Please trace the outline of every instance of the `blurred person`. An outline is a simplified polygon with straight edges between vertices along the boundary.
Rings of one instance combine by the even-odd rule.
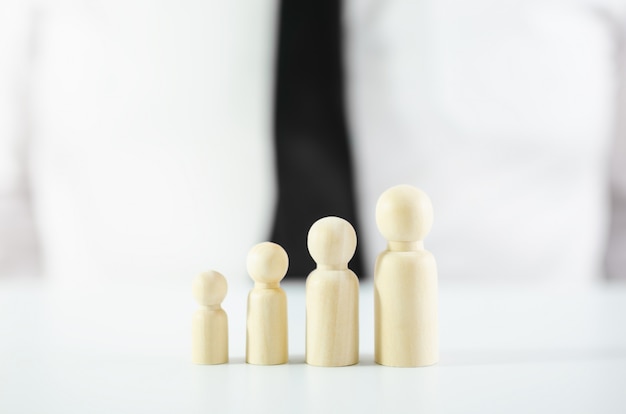
[[[624,6],[620,2],[598,1],[347,1],[343,10],[331,2],[301,5],[285,0],[279,14],[277,2],[157,2],[87,0],[5,1],[0,5],[0,204],[0,245],[4,258],[24,262],[38,239],[45,272],[69,280],[96,278],[187,278],[208,266],[218,269],[230,278],[245,279],[245,256],[249,247],[271,235],[276,240],[305,232],[307,220],[314,215],[341,214],[356,220],[365,275],[372,274],[373,261],[384,242],[375,228],[373,215],[376,198],[385,188],[402,182],[417,185],[432,196],[436,223],[425,244],[438,257],[440,280],[556,283],[569,286],[585,285],[599,278],[609,218],[609,182],[613,183],[616,217],[624,217],[623,179],[609,179],[608,158],[615,130],[619,83],[617,50],[623,36]],[[611,275],[623,275],[620,218],[611,229]],[[284,248],[295,257],[293,273],[303,275],[307,259],[304,239],[299,245],[296,236]],[[300,214],[310,198],[326,191],[344,200]],[[623,174],[620,161],[615,161],[613,177]],[[284,170],[285,159],[297,167],[307,167]],[[274,55],[279,76],[274,86]],[[280,26],[279,48],[274,39]],[[274,100],[277,113],[272,131]]]

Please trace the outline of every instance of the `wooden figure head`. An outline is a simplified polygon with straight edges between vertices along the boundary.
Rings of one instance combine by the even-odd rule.
[[[433,209],[430,199],[426,193],[410,185],[399,185],[390,188],[383,193],[379,198],[376,207],[376,221],[378,228],[381,233],[388,241],[409,242],[420,241],[424,239],[431,229],[433,221]]]
[[[309,252],[319,267],[324,267],[332,269],[346,269],[348,263],[355,253],[357,242],[356,232],[350,223],[344,219],[338,217],[330,216],[317,220],[311,227],[308,233],[307,243]]]
[[[278,284],[285,276],[288,268],[289,262],[288,256],[285,250],[278,244],[270,242],[264,242],[256,245],[249,252],[247,258],[247,270],[252,279],[257,283],[272,284]]]
[[[213,307],[219,306],[226,296],[227,290],[227,284],[226,280],[222,274],[216,271],[210,270],[199,275],[194,279],[192,288],[194,297],[201,306]]]

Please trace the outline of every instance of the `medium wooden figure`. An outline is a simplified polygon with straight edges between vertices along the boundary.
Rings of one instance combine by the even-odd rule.
[[[314,223],[308,233],[308,250],[318,266],[306,279],[306,363],[318,366],[346,366],[358,363],[359,343],[359,317],[358,313],[359,289],[358,277],[346,266],[356,251],[357,238],[354,228],[344,219],[336,217],[325,217]]]
[[[194,313],[192,327],[192,361],[197,364],[222,364],[228,362],[228,324],[227,315],[220,305],[227,293],[227,283],[223,275],[215,271],[210,271],[199,274],[193,281],[193,296],[201,307]]]
[[[255,284],[248,297],[247,310],[246,362],[259,365],[272,365],[283,364],[288,361],[288,333],[287,300],[286,294],[280,286],[280,282],[284,277],[289,265],[287,253],[280,245],[269,242],[264,242],[254,246],[249,253],[247,259],[247,270]]]
[[[438,335],[437,306],[438,300],[436,263],[432,254],[424,249],[423,240],[430,230],[433,222],[433,214],[431,202],[428,196],[419,189],[406,185],[399,185],[389,189],[380,196],[376,208],[376,221],[380,232],[388,241],[387,249],[378,256],[375,268],[374,288],[375,300],[375,361],[382,365],[402,367],[412,367],[432,365],[438,361]]]

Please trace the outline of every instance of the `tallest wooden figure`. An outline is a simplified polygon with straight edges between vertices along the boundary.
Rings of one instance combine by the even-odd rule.
[[[424,249],[423,240],[432,227],[433,215],[431,201],[424,192],[408,185],[401,185],[390,188],[381,195],[376,206],[376,221],[380,232],[388,241],[388,248],[378,256],[375,269],[375,362],[387,366],[408,367],[427,366],[438,362],[437,283],[437,272],[435,260],[432,254]]]

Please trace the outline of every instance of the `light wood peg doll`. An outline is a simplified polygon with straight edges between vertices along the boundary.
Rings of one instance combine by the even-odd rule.
[[[308,250],[318,266],[309,275],[306,281],[306,363],[311,365],[336,367],[357,364],[359,359],[359,283],[356,275],[347,266],[355,252],[357,241],[355,230],[350,223],[340,217],[325,217],[314,223],[308,234]]]
[[[255,284],[248,297],[247,310],[246,362],[259,365],[272,365],[283,364],[288,361],[288,332],[287,299],[285,292],[280,286],[280,282],[284,277],[287,271],[289,263],[287,253],[280,245],[269,242],[265,242],[255,245],[249,252],[247,259],[247,270]]]
[[[432,254],[424,249],[423,240],[430,230],[433,222],[433,211],[430,199],[423,191],[408,185],[399,185],[389,189],[380,196],[376,208],[376,220],[379,230],[388,242],[387,249],[378,256],[375,268],[374,288],[375,300],[375,361],[382,365],[402,367],[414,367],[432,365],[438,361],[438,331],[437,310],[438,296],[436,263]]]
[[[192,329],[192,361],[197,364],[220,364],[227,363],[229,359],[228,348],[228,322],[227,315],[221,306],[227,292],[227,282],[223,275],[215,271],[207,271],[197,276],[193,283],[193,296],[201,307],[193,314]]]

